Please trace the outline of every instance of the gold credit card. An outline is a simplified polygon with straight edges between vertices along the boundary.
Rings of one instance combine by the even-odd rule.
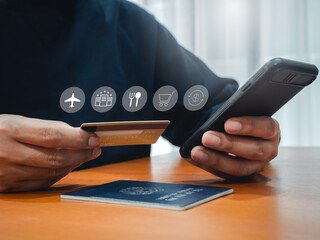
[[[100,147],[111,146],[139,145],[144,145],[151,144],[155,143],[168,126],[170,122],[169,120],[155,120],[151,121],[131,121],[109,122],[83,123],[81,126],[81,129],[95,133],[99,136],[100,142]]]

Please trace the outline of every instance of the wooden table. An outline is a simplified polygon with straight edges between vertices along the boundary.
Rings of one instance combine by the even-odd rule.
[[[0,194],[0,239],[131,239],[283,239],[320,239],[320,148],[281,148],[279,157],[270,164],[261,175],[239,182],[226,182],[180,159],[177,153],[149,158],[135,160],[72,173],[49,190],[44,192],[17,194]],[[59,197],[60,193],[83,186],[100,184],[121,179],[125,179],[223,186],[231,187],[235,190],[234,194],[224,197],[185,211],[178,211],[155,209],[100,203],[63,200]]]

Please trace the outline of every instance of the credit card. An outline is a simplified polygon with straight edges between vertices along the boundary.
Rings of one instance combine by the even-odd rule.
[[[90,187],[62,194],[61,198],[66,199],[101,202],[120,204],[167,209],[176,210],[185,210],[198,205],[229,194],[233,192],[232,188],[193,185],[152,182],[138,181],[121,180],[101,185]]]
[[[109,122],[83,123],[81,126],[81,129],[92,132],[96,133],[99,137],[101,147],[114,146],[139,145],[146,145],[155,143],[168,126],[170,122],[169,120],[154,120],[152,121],[131,121]]]

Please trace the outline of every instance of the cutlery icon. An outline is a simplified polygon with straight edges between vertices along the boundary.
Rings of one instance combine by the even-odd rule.
[[[137,92],[135,95],[136,101],[136,105],[134,106],[138,107],[138,103],[139,99],[141,96],[141,92]]]
[[[129,101],[129,107],[132,107],[133,105],[133,101],[134,97],[136,99],[135,102],[135,107],[138,107],[139,102],[139,98],[140,99],[142,95],[141,92],[135,92],[137,93],[131,92],[129,94],[130,103]]]
[[[135,98],[135,93],[134,92],[130,92],[129,94],[130,104],[129,102],[129,107],[132,107],[132,103],[134,96]]]
[[[125,110],[126,110],[129,112],[136,112],[142,109],[145,105],[147,101],[147,95],[148,95],[145,89],[139,86],[133,86],[126,90],[122,98],[122,104]]]

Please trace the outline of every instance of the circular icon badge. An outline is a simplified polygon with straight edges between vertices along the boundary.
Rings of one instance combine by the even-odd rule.
[[[177,90],[173,87],[168,85],[166,85],[157,90],[153,97],[153,104],[154,106],[157,110],[162,112],[167,111],[174,107],[178,99],[178,94]]]
[[[83,106],[85,102],[85,95],[83,91],[80,88],[76,87],[71,87],[67,89],[61,94],[60,101],[60,105],[63,110],[68,113],[74,113],[80,110]]]
[[[204,86],[200,85],[196,85],[192,87],[185,93],[183,101],[184,102],[184,106],[190,111],[196,111],[200,109],[205,105],[208,100],[209,95],[208,92],[208,91]]]
[[[94,110],[98,112],[103,113],[108,111],[112,109],[116,102],[116,95],[115,91],[111,88],[107,86],[103,86],[103,87],[98,88],[93,94],[91,98],[91,104]]]
[[[124,93],[122,100],[123,107],[128,111],[131,112],[135,112],[140,110],[143,108],[147,101],[147,93],[144,88],[143,88],[139,86],[134,86],[130,88]]]

